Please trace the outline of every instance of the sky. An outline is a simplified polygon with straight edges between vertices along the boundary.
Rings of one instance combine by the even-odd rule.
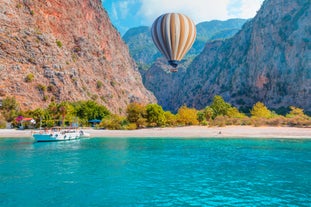
[[[112,23],[119,31],[123,35],[130,28],[141,26],[151,26],[154,20],[159,16],[165,13],[172,12],[177,12],[185,14],[193,20],[197,24],[204,21],[217,20],[226,20],[232,18],[253,18],[258,10],[259,10],[264,0],[102,0],[104,8],[107,10]]]

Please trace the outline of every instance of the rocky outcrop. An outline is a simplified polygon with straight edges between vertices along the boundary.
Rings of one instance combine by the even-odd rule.
[[[266,0],[254,18],[243,26],[242,30],[229,40],[217,41],[207,44],[203,52],[198,56],[194,60],[180,79],[173,84],[178,90],[170,92],[174,95],[171,102],[163,103],[164,107],[168,109],[175,110],[183,104],[200,109],[210,104],[213,96],[217,94],[223,96],[225,100],[236,106],[243,108],[248,108],[258,101],[264,102],[269,108],[274,109],[291,106],[292,105],[303,108],[307,111],[311,111],[311,40],[310,1],[292,0],[282,0],[278,1]],[[166,85],[163,81],[161,84]]]
[[[72,101],[92,99],[104,104],[113,112],[123,114],[127,104],[134,100],[145,103],[156,102],[155,96],[143,86],[141,77],[137,68],[119,34],[111,24],[108,16],[100,0],[69,0],[65,1],[55,0],[46,1],[16,0],[2,0],[0,4],[0,97],[15,96],[25,109],[31,109],[42,106],[46,106],[52,101],[62,101],[67,100]]]

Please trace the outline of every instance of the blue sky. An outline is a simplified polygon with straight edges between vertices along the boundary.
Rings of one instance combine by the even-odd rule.
[[[113,24],[119,31],[122,35],[130,28],[141,26],[151,26],[153,21],[159,16],[164,13],[171,12],[180,12],[190,17],[196,24],[204,21],[217,20],[226,20],[230,18],[250,18],[254,17],[262,4],[263,0],[102,0],[104,8],[106,9]]]

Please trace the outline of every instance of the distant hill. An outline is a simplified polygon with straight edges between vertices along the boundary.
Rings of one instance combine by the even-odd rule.
[[[154,63],[156,59],[162,56],[154,45],[152,39],[150,31],[150,27],[144,26],[140,26],[142,27],[131,28],[124,34],[123,39],[129,47],[130,53],[136,62],[142,67],[149,68],[153,62]],[[188,53],[188,56],[195,56],[199,54],[203,49],[207,41],[221,39],[226,39],[231,37],[240,30],[242,26],[247,20],[243,19],[228,19],[230,20],[222,21],[216,20],[205,22],[199,23],[197,26],[197,38],[192,48]]]
[[[154,45],[153,41],[151,36],[150,27],[145,26],[141,26],[141,27],[132,28],[130,29],[124,34],[123,39],[128,46],[131,55],[138,65],[151,65],[157,58],[161,56],[160,52],[157,49]]]

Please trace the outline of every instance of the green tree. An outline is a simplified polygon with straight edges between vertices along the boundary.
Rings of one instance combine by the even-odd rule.
[[[224,116],[227,115],[228,109],[232,107],[231,106],[230,104],[225,102],[221,96],[217,95],[215,95],[212,104],[211,103],[210,108],[212,108],[214,112],[213,114],[213,118],[217,117],[215,116],[220,116],[220,115]]]
[[[251,113],[252,117],[259,118],[271,118],[272,114],[272,112],[261,102],[257,102],[253,107],[251,110]]]
[[[245,118],[246,116],[246,115],[240,112],[239,111],[236,107],[230,107],[227,111],[227,116],[231,118]]]
[[[52,120],[54,120],[54,121],[58,119],[58,106],[56,102],[51,102],[48,107],[47,109],[47,113],[50,115],[51,115]]]
[[[133,102],[134,103],[130,103],[127,107],[126,114],[127,112],[127,120],[131,123],[136,123],[136,124],[138,128],[143,127],[147,125],[147,121],[146,117],[147,117],[146,107],[143,105],[139,103]]]
[[[60,117],[62,122],[62,126],[65,126],[66,121],[69,121],[67,122],[72,123],[74,115],[74,107],[68,102],[63,102],[58,105],[58,109],[57,111]]]
[[[6,121],[0,119],[0,129],[2,129],[6,128]]]
[[[204,111],[198,111],[197,114],[197,119],[200,123],[204,121],[206,121],[206,120],[205,116]]]
[[[19,105],[16,100],[15,97],[6,97],[6,98],[2,100],[2,108],[1,106],[2,113],[4,117],[7,122],[12,122],[15,117],[19,114],[20,110]]]
[[[92,100],[87,100],[89,101],[81,101],[74,103],[73,104],[75,112],[75,114],[79,119],[83,126],[84,125],[88,125],[88,121],[94,119],[102,120],[102,119],[111,114],[111,113],[105,106],[101,105],[96,102]]]
[[[211,121],[214,116],[214,110],[210,107],[209,106],[205,108],[204,111],[205,118],[207,121]]]
[[[197,110],[193,108],[188,108],[187,106],[183,106],[179,108],[177,115],[178,119],[177,117],[178,123],[179,123],[183,125],[198,125],[199,123],[199,121],[197,119]]]
[[[125,117],[120,116],[115,114],[111,114],[111,115],[106,116],[99,125],[101,127],[108,129],[115,130],[119,130],[124,128]]]
[[[33,118],[36,122],[36,126],[37,128],[41,126],[41,127],[45,126],[43,122],[43,121],[45,118],[46,110],[45,110],[41,108],[38,108],[34,110],[29,112],[29,116]]]
[[[305,114],[303,109],[292,106],[290,106],[290,112],[285,116],[288,118],[298,117],[303,118],[307,118],[307,115]]]
[[[177,120],[176,115],[173,114],[169,111],[165,111],[164,114],[166,122],[166,125],[169,126],[176,126],[176,124]]]
[[[160,105],[156,104],[149,104],[146,106],[146,110],[147,120],[150,126],[164,126],[166,121],[165,114],[164,116],[164,111]]]

